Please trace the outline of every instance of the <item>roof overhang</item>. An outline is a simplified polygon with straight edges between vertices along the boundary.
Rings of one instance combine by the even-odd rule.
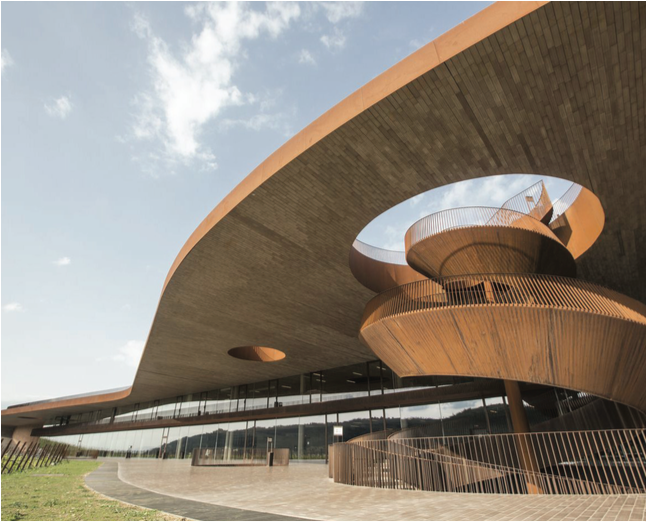
[[[606,227],[595,245],[578,260],[579,274],[587,280],[610,287],[642,301],[646,298],[645,200],[646,114],[642,51],[646,37],[644,3],[576,3],[502,2],[492,5],[424,47],[359,89],[287,142],[240,183],[199,225],[179,254],[169,272],[133,386],[121,395],[87,397],[78,402],[54,402],[2,411],[2,424],[20,424],[19,415],[53,416],[261,381],[374,359],[357,337],[363,307],[373,294],[355,280],[347,261],[353,240],[371,220],[389,208],[421,192],[464,179],[508,173],[531,173],[570,179],[592,190],[600,199],[606,214]],[[257,363],[230,358],[226,351],[237,346],[269,346],[285,352],[287,358],[275,363]]]

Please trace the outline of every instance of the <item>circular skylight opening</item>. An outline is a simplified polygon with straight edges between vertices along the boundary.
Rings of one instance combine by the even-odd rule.
[[[285,358],[285,353],[279,350],[267,347],[255,346],[244,346],[230,349],[227,354],[238,359],[257,362],[276,362]]]
[[[365,244],[387,250],[403,252],[405,232],[419,219],[439,211],[455,208],[479,206],[499,208],[507,200],[539,181],[543,181],[552,202],[556,202],[572,185],[572,181],[548,176],[529,174],[507,174],[471,179],[442,186],[417,195],[389,209],[377,217],[360,232],[357,239]]]

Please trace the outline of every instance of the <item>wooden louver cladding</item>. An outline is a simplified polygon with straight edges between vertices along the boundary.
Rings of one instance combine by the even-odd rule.
[[[553,276],[521,274],[481,274],[410,283],[379,294],[367,304],[362,321],[360,339],[400,376],[431,375],[452,375],[486,377],[546,384],[586,392],[623,403],[646,411],[646,352],[644,348],[646,337],[646,306],[614,291],[579,280]]]

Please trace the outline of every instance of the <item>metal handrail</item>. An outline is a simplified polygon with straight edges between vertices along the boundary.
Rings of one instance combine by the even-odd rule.
[[[501,207],[501,209],[512,210],[529,215],[534,218],[540,220],[551,210],[552,204],[543,181],[541,180],[506,201]]]
[[[565,212],[574,202],[577,198],[581,192],[582,186],[576,183],[572,183],[572,184],[568,189],[559,199],[554,202],[553,207],[553,213],[550,222],[551,224],[553,222],[565,213]]]
[[[619,293],[597,285],[580,280],[557,276],[533,274],[478,274],[476,275],[454,276],[414,282],[387,290],[373,298],[366,306],[361,325],[362,330],[383,319],[397,315],[426,310],[455,307],[476,306],[510,306],[556,308],[593,313],[646,324],[646,306]]]
[[[405,256],[405,252],[384,249],[367,244],[357,239],[356,239],[352,245],[354,249],[365,256],[377,261],[385,263],[401,265],[407,265]]]
[[[431,491],[518,494],[530,493],[549,494],[597,494],[646,493],[646,430],[640,429],[521,433],[410,438],[380,440],[360,440],[334,444],[330,468],[331,476],[335,482],[355,485],[396,489],[410,489]]]
[[[549,228],[533,216],[513,210],[493,207],[474,206],[443,210],[429,215],[417,221],[407,230],[405,238],[406,253],[414,245],[428,238],[450,230],[462,228],[493,226],[519,228],[535,232],[559,241]]]

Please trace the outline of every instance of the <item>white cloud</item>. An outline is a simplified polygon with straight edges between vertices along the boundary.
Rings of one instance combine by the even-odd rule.
[[[44,106],[47,113],[52,117],[57,117],[61,119],[65,119],[69,114],[73,107],[69,96],[62,96],[49,103],[45,103]]]
[[[306,49],[302,49],[299,54],[299,63],[312,65],[316,65],[316,61],[310,51]]]
[[[331,50],[336,49],[340,49],[344,47],[346,42],[346,38],[344,34],[336,28],[335,28],[332,34],[324,35],[319,39],[327,48]]]
[[[259,131],[267,129],[279,132],[286,138],[290,137],[294,134],[288,120],[289,113],[258,113],[248,118],[230,119],[223,119],[220,124],[220,129],[225,130],[237,127],[255,131]]]
[[[507,200],[527,188],[540,179],[526,176],[494,176],[489,178],[469,180],[453,184],[441,189],[442,195],[439,201],[430,201],[434,208],[433,212],[446,209],[468,206],[488,206],[499,207]]]
[[[11,56],[8,51],[9,50],[3,49],[2,49],[0,57],[0,71],[4,71],[5,69],[6,68],[11,66],[15,63],[14,62]]]
[[[153,140],[161,143],[160,161],[172,164],[199,161],[211,168],[216,166],[214,153],[200,143],[200,135],[205,124],[217,118],[225,108],[250,104],[256,101],[254,96],[244,94],[234,82],[234,73],[244,55],[242,46],[244,41],[257,39],[264,35],[276,39],[300,14],[300,6],[294,3],[269,3],[263,12],[249,4],[228,2],[191,5],[185,9],[187,15],[200,27],[179,57],[175,56],[164,40],[154,34],[148,22],[140,16],[135,17],[132,30],[148,44],[148,60],[153,82],[152,89],[137,96],[134,102],[137,110],[131,136],[137,140]]]
[[[144,341],[136,340],[131,340],[118,349],[118,353],[112,357],[113,361],[122,362],[129,366],[136,367],[140,360],[145,345]]]
[[[413,197],[409,200],[410,207],[414,208],[415,207],[424,199],[425,195],[424,193],[423,193]]]
[[[345,47],[346,41],[346,37],[341,28],[341,22],[347,19],[359,17],[363,13],[364,2],[323,2],[318,5],[322,8],[327,19],[333,25],[333,29],[331,33],[321,36],[320,40],[329,50],[337,50]]]
[[[392,225],[386,226],[383,233],[384,239],[383,248],[387,250],[400,251],[405,251],[405,234],[408,227],[404,224],[401,223],[396,226]]]
[[[20,303],[16,302],[11,302],[3,306],[3,310],[6,312],[21,312],[25,311],[25,309]]]
[[[435,31],[432,25],[426,32],[424,36],[420,38],[414,38],[409,41],[409,46],[415,50],[419,49],[428,43],[433,39]]]
[[[342,2],[324,2],[320,4],[324,11],[327,18],[331,23],[335,24],[347,18],[354,18],[359,16],[363,12],[364,2]]]
[[[62,257],[52,263],[58,266],[66,266],[71,264],[71,259],[68,257]]]

